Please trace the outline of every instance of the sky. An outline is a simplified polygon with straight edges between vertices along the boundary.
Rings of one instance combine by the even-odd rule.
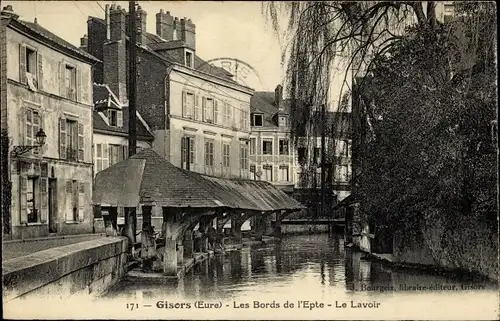
[[[147,32],[156,34],[156,20],[155,16],[160,10],[169,11],[175,17],[191,19],[196,25],[196,51],[198,56],[205,60],[223,57],[228,57],[241,60],[247,63],[255,69],[260,77],[261,82],[255,82],[254,89],[273,91],[275,87],[283,81],[284,75],[284,69],[281,63],[281,55],[280,38],[274,34],[271,25],[261,11],[262,2],[236,1],[139,1],[139,5],[147,12]],[[19,15],[21,20],[32,21],[37,18],[38,24],[78,47],[80,46],[80,38],[87,33],[87,20],[88,16],[106,17],[103,9],[105,5],[115,3],[122,6],[128,11],[128,2],[123,1],[2,1],[2,6],[12,5],[15,13]]]

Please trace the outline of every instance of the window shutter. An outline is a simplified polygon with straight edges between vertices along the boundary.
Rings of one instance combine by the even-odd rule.
[[[26,68],[26,46],[22,44],[20,44],[19,59],[19,80],[20,82],[25,84],[27,83]]]
[[[182,94],[182,117],[187,117],[187,112],[186,91],[183,91]]]
[[[78,207],[79,205],[78,212],[78,220],[81,222],[85,221],[84,220],[85,199],[85,186],[83,182],[79,182],[78,185]]]
[[[40,184],[41,204],[41,214],[40,219],[41,223],[43,223],[47,222],[48,206],[48,181],[47,177],[41,177],[40,180]]]
[[[102,170],[103,170],[109,167],[108,146],[107,144],[102,144]]]
[[[196,159],[195,144],[195,140],[196,139],[192,138],[190,140],[190,148],[191,156],[190,160],[192,164],[195,164]]]
[[[37,81],[38,85],[38,89],[43,89],[43,58],[42,54],[38,53],[38,58],[37,56],[38,64],[38,77]]]
[[[84,128],[83,123],[79,122],[78,123],[78,161],[83,162],[84,162],[85,158],[84,151],[85,151],[84,146]]]
[[[81,102],[87,104],[89,103],[89,74],[86,72],[82,71],[80,72],[81,76],[80,88],[81,92]]]
[[[78,68],[76,68],[76,78],[75,91],[74,96],[75,94],[75,100],[81,102],[82,100],[82,71]]]
[[[122,128],[123,126],[123,111],[119,110],[121,111],[117,111],[117,126],[118,128]]]
[[[202,121],[206,121],[206,98],[204,97],[202,97]]]
[[[20,211],[21,224],[25,224],[28,222],[27,217],[27,176],[25,175],[21,175],[19,176],[20,182],[19,180],[20,188],[20,207],[21,213]]]
[[[199,108],[200,110],[199,101],[199,96],[197,95],[195,95],[195,114],[194,116],[196,120],[200,120],[200,112]]]
[[[65,80],[65,64],[64,62],[60,62],[59,65],[59,78],[60,92],[60,96],[65,97],[67,97],[66,85]]]
[[[59,158],[62,159],[66,159],[67,157],[67,152],[66,145],[67,147],[66,141],[67,137],[66,132],[66,119],[61,117],[59,120]]]
[[[214,123],[217,124],[219,123],[218,117],[219,118],[218,101],[216,100],[214,100]]]

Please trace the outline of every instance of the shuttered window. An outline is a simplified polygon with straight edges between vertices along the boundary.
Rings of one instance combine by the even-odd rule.
[[[212,140],[208,141],[209,140],[205,141],[205,166],[212,167],[214,164],[214,143]]]
[[[85,199],[85,184],[82,182],[78,182],[78,221],[82,222],[84,221]]]
[[[193,119],[194,115],[195,103],[195,96],[192,92],[184,91],[182,93],[182,115],[184,118]]]
[[[216,99],[214,102],[214,123],[216,124],[220,124],[219,115],[220,117],[218,102]]]
[[[29,146],[33,146],[37,144],[36,139],[36,134],[41,126],[41,118],[39,112],[35,110],[27,108],[25,111],[25,117],[24,121],[25,129],[24,141],[25,145]],[[31,151],[33,154],[37,154],[40,151],[36,148]]]
[[[229,167],[230,165],[230,145],[228,144],[223,144],[223,166],[225,167]]]
[[[39,177],[27,177],[27,183],[25,191],[26,191],[26,199],[27,221],[29,223],[38,223],[40,219],[39,214],[39,185],[38,187]]]
[[[200,109],[201,108],[200,103],[200,97],[199,95],[195,95],[194,99],[195,107],[195,120],[201,120]]]
[[[108,145],[106,144],[95,144],[95,174],[105,169],[109,166],[109,156]]]
[[[72,120],[63,117],[59,119],[59,149],[60,159],[65,159],[70,161],[74,161],[85,162],[85,132],[83,123]]]
[[[36,49],[25,44],[20,44],[19,51],[19,81],[24,84],[28,84],[28,86],[35,92],[37,88],[42,89],[43,80],[43,59],[42,54],[38,53]]]

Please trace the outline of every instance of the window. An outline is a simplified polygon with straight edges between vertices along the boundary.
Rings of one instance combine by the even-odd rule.
[[[272,165],[264,165],[263,168],[263,178],[266,182],[267,181],[271,182],[273,179],[272,180],[273,175],[272,170]]]
[[[273,140],[271,139],[263,139],[262,152],[263,155],[272,155],[273,153]]]
[[[96,154],[95,163],[95,174],[107,168],[109,164],[109,162],[108,155],[109,157],[108,149],[108,145],[106,144],[96,144],[95,147],[95,156]],[[125,152],[128,150],[127,146],[123,146],[126,148],[124,148]]]
[[[127,151],[127,146],[119,145],[109,145],[108,151],[109,155],[109,166],[111,166],[127,158],[128,158]]]
[[[288,139],[279,139],[279,154],[282,155],[288,155],[289,153],[289,143]]]
[[[26,72],[36,77],[37,69],[37,58],[36,60],[37,55],[36,51],[30,48],[26,48],[26,53],[25,57],[26,65]]]
[[[41,83],[42,71],[42,58],[40,54],[33,48],[27,46],[21,43],[20,48],[20,55],[19,68],[20,74],[19,81],[22,83],[27,84],[32,91],[36,91],[39,85],[39,79]]]
[[[336,181],[346,183],[349,181],[349,166],[347,165],[338,165],[334,168],[336,169],[336,173],[335,177]]]
[[[280,116],[279,119],[279,126],[282,127],[287,127],[288,125],[288,117],[286,116]]]
[[[256,174],[256,166],[254,165],[250,165],[250,168],[251,178],[255,180],[257,179]]]
[[[32,146],[37,144],[35,136],[41,126],[41,120],[40,116],[38,112],[31,109],[27,109],[26,111],[25,122],[25,145]],[[34,149],[33,152],[34,154],[38,153],[38,149]]]
[[[214,109],[214,100],[211,98],[204,98],[203,115],[203,121],[210,123],[213,123]]]
[[[219,113],[218,102],[216,99],[214,102],[214,122],[215,124],[219,124],[220,123],[219,118]]]
[[[314,156],[313,154],[314,160],[313,158],[314,164],[321,164],[321,148],[317,147],[314,147]]]
[[[205,166],[212,167],[214,164],[214,142],[210,140],[211,141],[205,141]]]
[[[74,100],[76,100],[76,68],[73,67],[69,65],[65,65],[65,78],[66,98],[68,98]]]
[[[190,170],[190,166],[191,164],[195,164],[195,139],[192,137],[183,137],[181,143],[181,160],[182,166],[180,166],[184,169]]]
[[[183,104],[182,111],[182,116],[186,118],[193,119],[194,115],[195,101],[195,96],[193,93],[184,91],[182,97],[183,102],[181,103]]]
[[[78,183],[75,179],[71,181],[72,206],[72,216],[70,220],[74,222],[78,221],[79,213],[79,201],[80,199],[79,194]]]
[[[248,151],[248,146],[245,144],[240,146],[240,159],[241,159],[240,163],[242,171],[243,170],[248,170],[249,166]]]
[[[223,166],[225,167],[229,167],[230,165],[230,145],[228,144],[223,144]]]
[[[27,182],[27,193],[26,197],[27,203],[27,223],[38,223],[39,221],[38,198],[37,199],[38,191],[38,177],[28,177]]]
[[[289,181],[289,167],[286,165],[280,165],[279,168],[279,173],[278,171],[279,176],[279,180],[282,181]]]
[[[251,138],[250,141],[250,155],[255,155],[256,153],[256,138]]]
[[[305,164],[307,160],[307,149],[304,147],[300,147],[297,149],[298,155],[298,160],[299,164]]]
[[[189,51],[186,50],[185,53],[185,65],[188,67],[193,68],[193,53]]]
[[[76,121],[67,119],[66,122],[66,158],[67,160],[76,161],[78,160],[78,124]]]
[[[263,115],[261,114],[253,114],[252,117],[251,122],[252,120],[251,126],[262,127],[263,125]]]

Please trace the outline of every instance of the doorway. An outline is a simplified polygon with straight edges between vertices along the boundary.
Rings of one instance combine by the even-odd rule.
[[[49,233],[57,233],[57,196],[56,179],[52,178],[49,178],[48,196],[49,214],[48,212]]]

